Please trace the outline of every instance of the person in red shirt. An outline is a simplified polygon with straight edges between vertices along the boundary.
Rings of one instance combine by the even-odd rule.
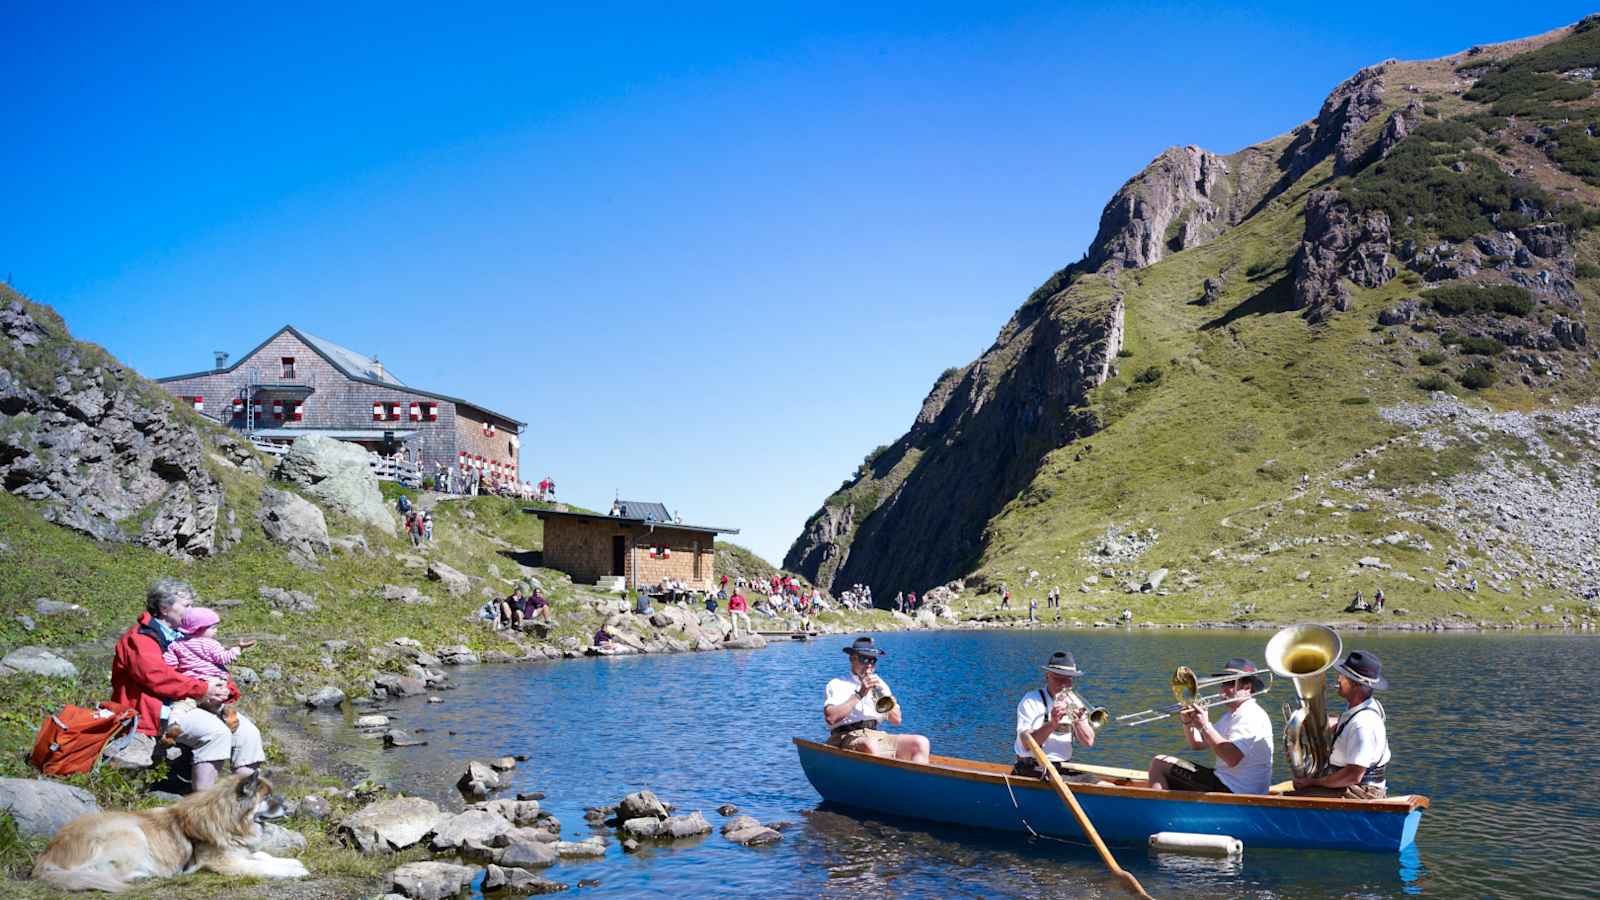
[[[748,632],[753,631],[749,617],[747,600],[737,589],[727,603],[733,632],[736,637],[740,630],[739,626],[742,618],[744,625],[744,630]]]
[[[147,610],[116,644],[111,673],[112,699],[136,709],[139,715],[138,731],[153,752],[156,736],[165,726],[174,725],[179,729],[178,742],[193,749],[193,785],[196,792],[214,785],[223,761],[231,760],[235,773],[250,774],[266,759],[259,729],[244,715],[239,713],[237,730],[231,731],[224,720],[196,704],[207,700],[213,705],[236,702],[240,694],[232,681],[194,679],[176,671],[162,659],[167,645],[182,635],[179,624],[197,597],[188,583],[167,576],[153,583],[147,594]]]

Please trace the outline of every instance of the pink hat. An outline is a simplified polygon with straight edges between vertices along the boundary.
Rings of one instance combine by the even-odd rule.
[[[220,622],[220,616],[213,609],[202,607],[192,607],[185,613],[181,622],[181,629],[187,633],[194,634]]]

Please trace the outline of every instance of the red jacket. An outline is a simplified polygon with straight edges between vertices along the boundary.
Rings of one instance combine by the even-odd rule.
[[[151,615],[147,612],[118,640],[111,669],[112,700],[133,707],[139,714],[138,731],[153,736],[159,732],[162,709],[165,703],[185,699],[203,699],[209,688],[208,682],[181,674],[167,664],[163,658],[164,649],[158,628],[152,622]],[[238,698],[237,687],[229,680],[230,702]]]

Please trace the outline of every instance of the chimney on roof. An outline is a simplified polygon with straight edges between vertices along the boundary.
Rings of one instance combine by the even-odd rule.
[[[214,351],[215,369],[220,370],[225,368],[229,357],[229,353],[224,351]]]
[[[384,367],[380,360],[374,355],[372,359],[373,366],[372,367],[376,377],[382,380],[386,375]]]

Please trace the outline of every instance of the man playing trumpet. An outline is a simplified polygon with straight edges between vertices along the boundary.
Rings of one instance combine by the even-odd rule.
[[[1212,751],[1218,763],[1214,769],[1173,756],[1157,755],[1147,770],[1151,788],[1248,794],[1267,794],[1270,786],[1273,758],[1272,726],[1270,717],[1254,699],[1253,695],[1262,692],[1264,685],[1251,662],[1243,658],[1232,658],[1211,678],[1239,677],[1219,684],[1220,702],[1228,708],[1214,726],[1209,719],[1209,710],[1204,706],[1188,705],[1178,715],[1191,749]]]
[[[1053,654],[1043,667],[1045,688],[1028,691],[1018,704],[1014,750],[1017,758],[1012,773],[1019,776],[1044,777],[1044,773],[1022,739],[1024,733],[1030,733],[1057,769],[1071,759],[1075,739],[1087,748],[1093,745],[1096,736],[1087,705],[1073,692],[1074,678],[1083,674],[1076,666],[1071,652],[1060,651]],[[1094,782],[1097,778],[1062,772],[1069,780]]]
[[[886,682],[876,674],[876,663],[886,652],[876,647],[871,637],[860,637],[843,650],[850,657],[851,678],[833,678],[826,687],[824,713],[825,721],[831,731],[827,744],[835,747],[920,763],[928,763],[930,744],[926,736],[911,734],[897,735],[878,730],[880,720],[892,725],[902,724],[901,708]]]

